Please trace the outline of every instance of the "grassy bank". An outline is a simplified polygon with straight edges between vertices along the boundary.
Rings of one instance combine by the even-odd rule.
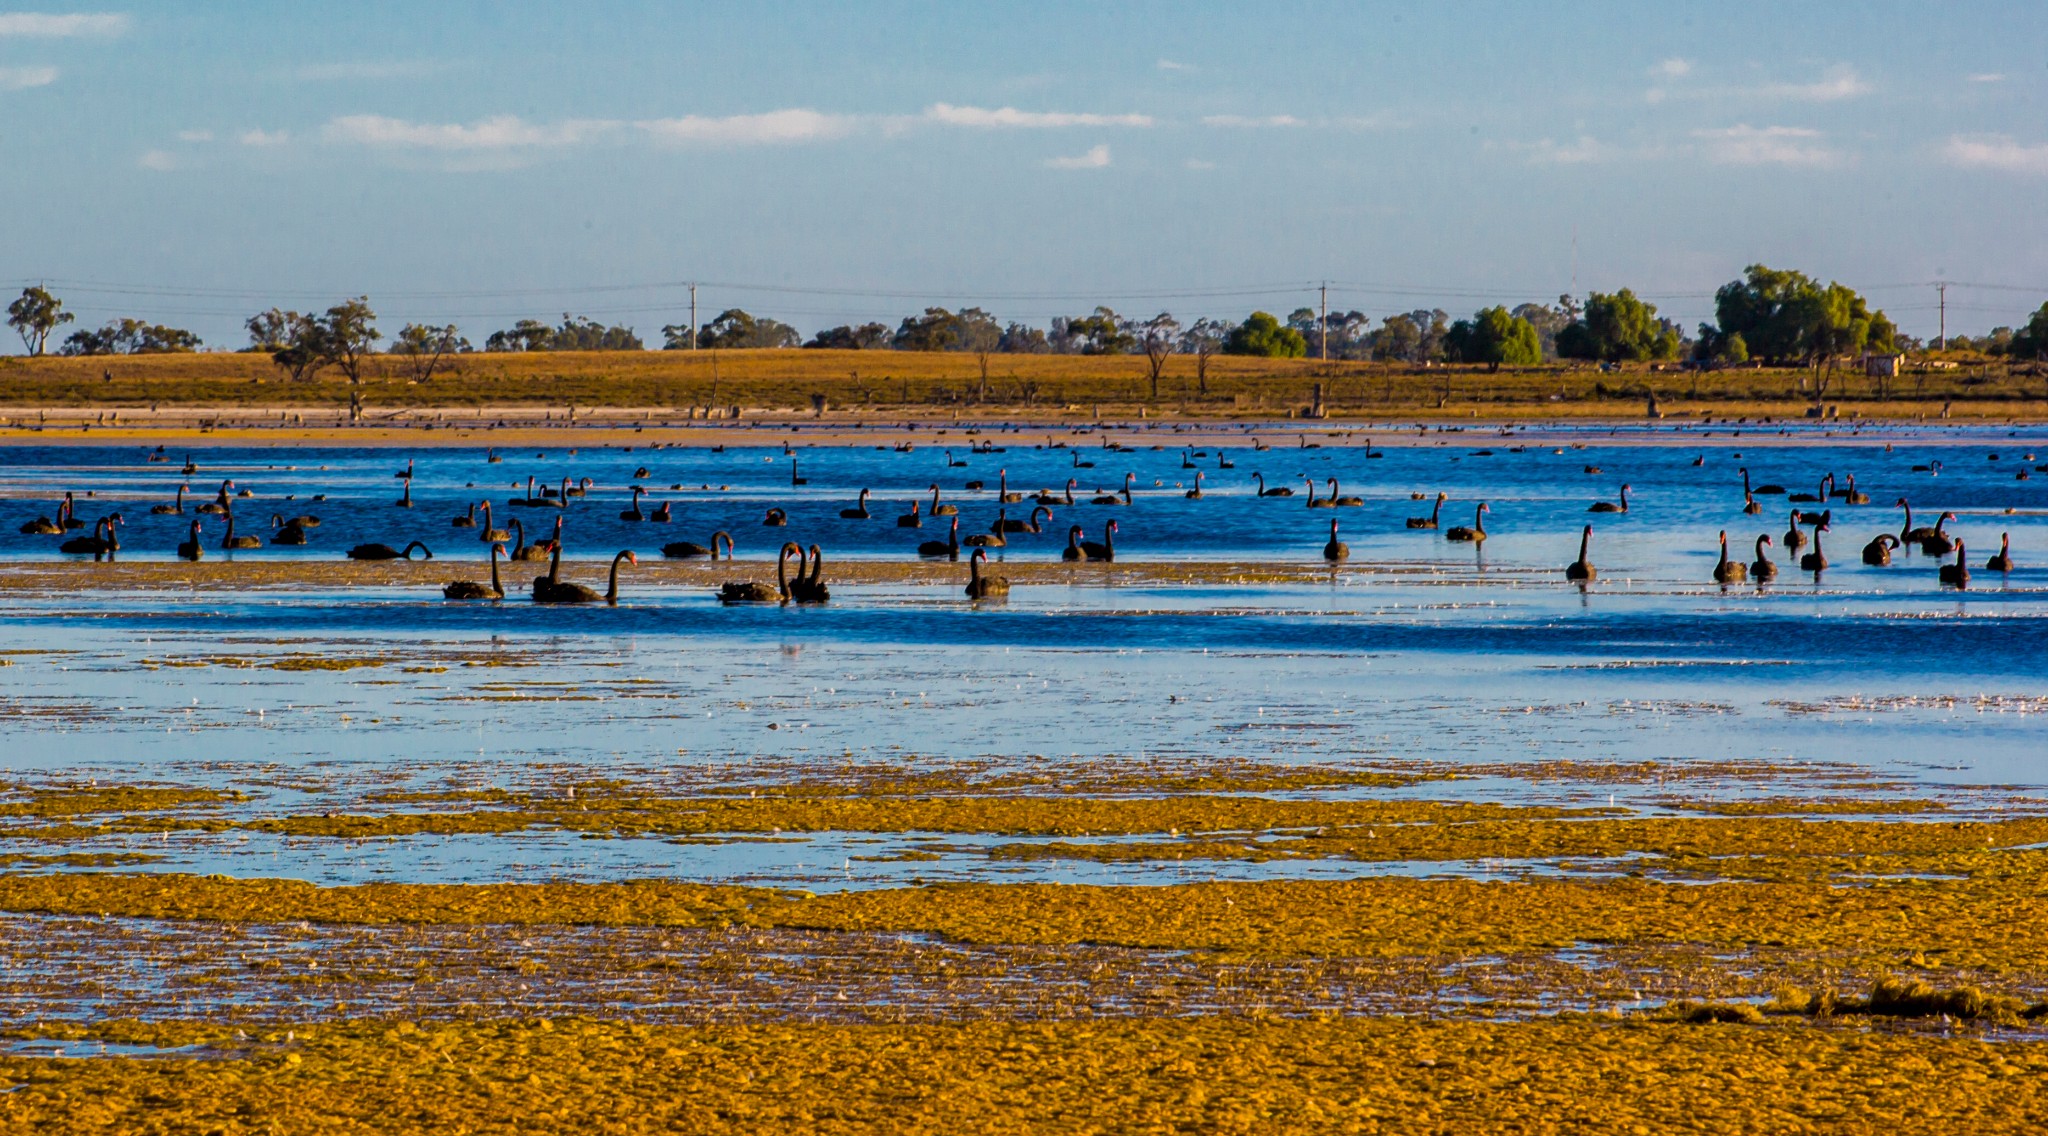
[[[971,411],[1029,418],[1146,411],[1160,415],[1276,417],[1310,412],[1320,384],[1324,411],[1335,417],[1641,417],[1653,393],[1664,413],[1800,417],[1814,401],[1813,372],[1802,369],[1746,369],[1702,372],[1651,363],[1606,372],[1587,364],[1554,364],[1489,372],[1485,367],[1216,357],[1203,370],[1192,357],[1172,357],[1155,387],[1143,357],[784,350],[477,354],[453,358],[427,382],[416,381],[402,358],[373,357],[355,386],[333,369],[295,383],[261,354],[202,354],[76,358],[0,358],[0,404],[13,419],[45,408],[262,407],[321,417],[347,413],[355,395],[370,416],[403,408],[521,407],[567,413],[568,408],[728,408],[809,413],[819,397],[833,410],[914,415]],[[2033,417],[2048,413],[2048,369],[1961,357],[1911,361],[1902,376],[1884,381],[1837,369],[1825,399],[1845,417],[1909,418],[1922,416]]]

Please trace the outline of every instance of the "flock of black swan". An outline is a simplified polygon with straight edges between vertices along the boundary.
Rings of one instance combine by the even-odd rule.
[[[519,518],[497,528],[490,499],[474,503],[449,521],[452,528],[477,529],[489,549],[490,582],[453,581],[442,589],[448,600],[502,600],[499,561],[549,562],[548,572],[532,582],[532,600],[549,604],[617,603],[619,566],[639,562],[630,549],[613,556],[605,593],[561,579],[564,517],[572,498],[589,495],[595,480],[563,477],[557,486],[541,486],[529,475],[524,496],[506,499],[507,509],[549,508],[555,516],[552,536],[529,544]],[[922,528],[925,516],[949,520],[947,539],[922,541],[915,547],[918,558],[959,561],[963,547],[971,551],[966,596],[977,601],[1008,596],[1007,579],[984,572],[988,549],[1006,548],[1009,535],[1045,533],[1055,507],[1077,506],[1077,481],[1070,477],[1061,493],[1043,489],[1027,499],[1035,505],[1027,520],[1013,520],[1002,507],[987,530],[961,536],[958,507],[943,501],[940,485],[931,484],[929,506],[918,500],[894,520],[898,528]],[[1752,517],[1763,511],[1758,496],[1783,495],[1789,503],[1827,506],[1818,510],[1791,509],[1782,545],[1802,570],[1818,574],[1830,566],[1820,542],[1832,529],[1835,505],[1855,507],[1871,503],[1851,473],[1839,489],[1833,472],[1821,478],[1810,492],[1790,493],[1778,484],[1755,485],[1743,467],[1741,512]],[[717,597],[725,603],[823,603],[829,598],[820,545],[787,541],[779,551],[775,585],[743,580],[722,585]],[[1957,514],[1944,510],[1932,526],[1916,526],[1906,497],[1894,504],[1905,512],[1899,533],[1879,532],[1861,549],[1862,564],[1887,568],[1902,547],[1954,561],[1938,567],[1942,586],[1965,588],[1971,579],[1963,541],[1944,528]],[[66,492],[53,517],[38,517],[20,526],[22,534],[65,536],[59,551],[109,560],[120,550],[120,513],[106,513],[85,536],[74,493]],[[1724,529],[1710,578],[1717,584],[1767,583],[1777,578],[1770,533],[1755,536],[1753,562],[1731,559]],[[253,495],[227,478],[212,499],[193,511],[225,518],[224,551],[261,548],[261,537],[237,532],[233,501]],[[1068,525],[1061,559],[1070,562],[1114,562],[1117,521],[1109,520],[1100,542],[1088,541],[1082,525]],[[707,546],[681,540],[661,546],[667,559],[733,559],[733,537],[721,529]],[[361,562],[434,557],[423,540],[402,545],[359,543],[344,554]],[[304,546],[319,517],[271,515],[270,544]],[[1323,479],[1329,492],[1319,497],[1317,478],[1305,478],[1307,508],[1360,507],[1363,497],[1343,495],[1334,477]],[[643,511],[644,485],[632,484],[630,506],[617,515],[627,523],[671,523],[671,503]],[[1475,504],[1472,523],[1439,530],[1446,541],[1476,544],[1485,541],[1489,502]],[[1567,580],[1584,584],[1598,577],[1589,555],[1595,529],[1589,523],[1582,528],[1578,557],[1563,569]],[[1126,471],[1120,489],[1086,498],[1090,505],[1128,507],[1136,505],[1135,474]],[[1406,529],[1437,532],[1448,493],[1436,492],[1430,514],[1405,518]],[[176,555],[191,562],[205,557],[201,519],[194,519]],[[1985,570],[2004,574],[2015,570],[2009,533],[2001,533],[1999,552],[1985,561]],[[1630,484],[1622,483],[1615,501],[1594,501],[1587,512],[1618,515],[1630,513]],[[1334,564],[1351,556],[1332,518],[1322,558]],[[854,505],[837,511],[842,521],[871,521],[870,489],[862,488]],[[1292,488],[1267,485],[1262,473],[1250,474],[1257,499],[1293,498]],[[184,515],[187,485],[179,484],[173,502],[150,506],[151,515]],[[396,507],[411,508],[414,462],[392,476],[404,483]],[[1009,490],[1006,469],[999,472],[998,504],[1022,504],[1027,495]],[[787,527],[790,514],[780,506],[767,509],[762,526]],[[1202,500],[1204,472],[1197,472],[1186,499]],[[792,460],[791,485],[805,485]],[[1938,474],[1939,461],[1913,468]],[[1183,454],[1182,468],[1196,469],[1190,452]],[[967,465],[947,453],[947,468]],[[1233,468],[1219,453],[1219,468]],[[188,457],[186,475],[197,471]]]

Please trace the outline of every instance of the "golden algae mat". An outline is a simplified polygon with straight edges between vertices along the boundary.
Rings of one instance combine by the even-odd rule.
[[[453,1024],[351,1021],[256,1033],[201,1027],[103,1026],[100,1041],[200,1046],[195,1055],[140,1059],[0,1059],[0,1123],[10,1130],[149,1133],[930,1132],[1474,1133],[2037,1132],[2048,1118],[2048,1052],[2036,1046],[1793,1022],[1764,1025],[1555,1019],[1504,1025],[1393,1019],[1287,1020],[1206,1017],[1063,1023],[864,1026],[818,1024],[684,1028],[541,1019]]]

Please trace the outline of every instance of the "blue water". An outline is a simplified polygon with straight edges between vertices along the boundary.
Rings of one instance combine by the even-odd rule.
[[[1365,450],[1359,439],[1275,434],[1272,450],[1160,442],[1123,453],[1090,440],[1049,449],[1044,435],[984,435],[1006,450],[987,454],[923,443],[911,454],[883,448],[779,446],[506,451],[496,465],[479,449],[380,450],[233,448],[190,450],[199,472],[182,477],[183,450],[151,465],[141,447],[0,448],[0,494],[21,498],[5,514],[13,525],[54,511],[57,496],[72,489],[87,525],[108,511],[122,513],[124,558],[168,558],[201,504],[228,478],[255,495],[235,502],[239,534],[266,535],[273,515],[321,517],[308,545],[235,553],[239,557],[335,557],[355,543],[424,541],[442,559],[480,556],[478,531],[449,525],[473,503],[492,500],[500,527],[517,517],[537,538],[564,516],[570,556],[606,556],[622,547],[655,556],[663,543],[732,532],[742,557],[770,555],[786,538],[819,543],[833,556],[905,557],[920,540],[944,539],[946,521],[925,516],[917,531],[895,526],[915,501],[928,509],[933,484],[960,513],[962,533],[984,531],[1006,507],[1009,519],[1026,520],[1035,506],[995,500],[1003,471],[1012,491],[1064,493],[1071,477],[1079,504],[1055,506],[1042,534],[1015,534],[998,558],[1056,558],[1072,524],[1097,541],[1113,518],[1119,552],[1129,558],[1318,557],[1334,518],[1355,559],[1427,564],[1556,567],[1573,558],[1580,525],[1596,524],[1592,558],[1604,574],[1697,579],[1713,557],[1716,531],[1729,532],[1732,554],[1747,561],[1755,535],[1783,537],[1792,505],[1782,496],[1761,496],[1762,515],[1743,515],[1739,468],[1749,467],[1755,482],[1809,492],[1826,473],[1855,474],[1871,506],[1832,504],[1836,523],[1823,544],[1840,572],[1859,574],[1858,551],[1875,534],[1900,528],[1899,497],[1911,499],[1919,526],[1952,509],[1975,562],[1995,551],[2000,533],[2010,531],[2024,563],[2048,563],[2048,476],[2016,480],[2048,455],[2048,441],[2004,437],[2005,431],[1946,431],[1940,444],[1906,441],[1790,446],[1773,434],[1747,450],[1730,429],[1687,446],[1547,445],[1489,436],[1430,435],[1427,444]],[[1481,500],[1490,506],[1482,550],[1404,528],[1405,518],[1427,514],[1438,491],[1448,494],[1441,525],[1469,525]],[[566,509],[510,507],[525,496],[528,475],[544,486],[587,477],[596,484]],[[645,467],[643,513],[671,501],[675,519],[667,525],[621,521],[637,471]],[[0,546],[9,557],[54,556],[58,538],[19,536],[8,529]],[[1332,476],[1359,508],[1306,509],[1307,477],[1324,493]],[[178,484],[190,484],[185,516],[151,516],[148,506],[170,501]],[[1128,472],[1135,488],[1132,506],[1092,505],[1089,498],[1121,488]],[[1632,485],[1627,514],[1588,514],[1593,501],[1616,501],[1623,483]],[[841,519],[862,487],[873,490],[868,521]],[[1253,474],[1296,491],[1293,498],[1258,499]],[[411,509],[396,508],[404,483],[391,474],[415,462]],[[204,517],[205,544],[218,545],[222,521]],[[787,528],[763,526],[769,508],[786,510]],[[2030,568],[2012,577],[2021,584],[2048,579]],[[1290,448],[1307,437],[1320,437],[1322,449]],[[1204,498],[1185,498],[1200,471]],[[790,486],[792,461],[808,485]]]
[[[572,556],[734,531],[742,555],[730,578],[768,578],[764,557],[785,538],[821,543],[832,557],[899,557],[941,529],[899,530],[891,519],[935,481],[973,530],[995,517],[998,470],[1016,491],[1137,484],[1134,504],[1058,506],[1053,528],[1118,519],[1120,560],[1270,558],[1316,565],[1333,515],[1353,549],[1350,568],[1313,584],[1116,586],[1103,566],[1075,565],[1060,584],[1018,586],[1006,606],[970,608],[952,583],[837,584],[825,607],[723,607],[704,589],[627,576],[618,608],[444,603],[432,587],[0,591],[0,776],[222,784],[251,789],[256,814],[358,807],[375,788],[548,787],[604,775],[659,786],[689,774],[768,784],[791,771],[845,764],[1208,762],[1762,761],[1781,767],[1838,765],[1982,812],[2048,788],[2048,528],[2032,440],[1931,426],[1921,440],[1746,448],[1722,435],[1685,448],[1615,444],[1588,430],[1582,448],[1433,433],[1425,446],[1292,448],[1204,450],[1039,449],[1029,435],[995,435],[1005,454],[895,450],[799,448],[800,488],[780,447],[534,452],[419,450],[411,510],[396,509],[402,451],[193,449],[195,490],[227,476],[253,491],[240,516],[320,514],[313,545],[236,554],[240,559],[335,557],[356,541],[426,539],[453,576],[479,576],[482,543],[447,521],[480,497],[523,496],[527,473],[596,479],[565,513]],[[92,851],[164,851],[164,866],[323,878],[601,878],[624,873],[857,887],[921,872],[947,878],[1089,878],[1100,866],[986,861],[970,848],[922,865],[855,862],[861,839],[702,846],[529,837],[381,842],[368,854],[321,843],[189,836],[91,843]],[[190,519],[147,514],[177,486],[184,452],[152,465],[136,449],[0,448],[9,519],[50,512],[63,488],[81,492],[81,515],[125,514],[124,558],[164,558]],[[1769,589],[1707,583],[1718,530],[1740,542],[1786,529],[1784,496],[1754,518],[1740,513],[1742,466],[1755,481],[1805,489],[1832,470],[1878,503],[1832,506],[1831,568],[1815,580],[1774,550],[1784,575]],[[1862,542],[1900,526],[1899,495],[1914,501],[1916,525],[1952,509],[1978,574],[1966,593],[1938,587],[1932,558],[1902,553],[1889,569],[1859,563]],[[1657,806],[1668,788],[1485,779],[1417,786],[1413,796]],[[1252,495],[1249,474],[1333,476],[1365,505],[1329,511]],[[1450,526],[1485,499],[1492,538],[1475,548],[1403,526],[1441,489]],[[679,515],[669,526],[619,520],[639,466]],[[385,664],[346,672],[280,671],[260,663],[303,655],[377,657]],[[1589,520],[1601,579],[1584,591],[1561,579]],[[1708,797],[1784,792],[1762,774],[1687,784]],[[1056,559],[1063,535],[1011,536],[1008,560]],[[1225,867],[1247,875],[1401,870],[1326,863]],[[0,543],[16,561],[53,559],[55,539],[5,533]],[[1980,567],[2008,531],[2021,567],[2007,577]],[[875,489],[871,521],[839,518],[861,486]],[[1188,501],[1183,459],[1203,464],[1205,497]],[[1628,514],[1586,512],[1631,484]],[[768,506],[789,510],[789,528],[759,525]],[[170,667],[225,656],[259,664]],[[555,508],[515,511],[551,523]]]

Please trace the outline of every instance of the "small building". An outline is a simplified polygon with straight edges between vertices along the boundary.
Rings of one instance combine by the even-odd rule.
[[[1897,378],[1901,372],[1903,355],[1895,353],[1869,353],[1862,358],[1866,376],[1876,378]]]

